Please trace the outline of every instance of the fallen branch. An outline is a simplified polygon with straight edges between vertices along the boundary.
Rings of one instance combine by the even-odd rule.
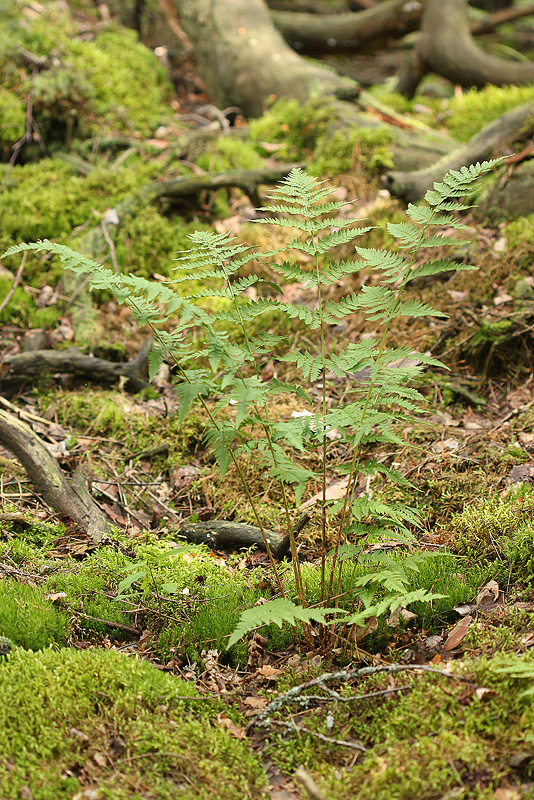
[[[439,669],[422,665],[401,665],[393,664],[374,667],[365,667],[353,670],[347,670],[331,673],[326,673],[303,684],[293,687],[280,695],[268,704],[263,711],[252,720],[247,727],[247,732],[254,728],[268,725],[271,717],[282,709],[285,704],[294,703],[306,708],[310,701],[316,701],[302,693],[309,688],[320,688],[327,692],[331,698],[337,701],[341,698],[338,693],[328,687],[333,683],[344,683],[382,673],[389,675],[407,671],[425,672],[439,675],[446,678],[472,684],[475,683],[470,679],[454,673],[445,672]],[[356,695],[353,700],[359,700]]]
[[[214,521],[195,523],[185,523],[180,530],[181,535],[185,537],[188,542],[199,544],[205,544],[213,549],[247,549],[254,546],[265,551],[265,545],[261,531],[259,527],[227,521],[215,520]],[[272,554],[275,558],[282,559],[289,551],[290,544],[288,535],[284,537],[274,531],[264,528],[265,534],[269,542]]]
[[[58,513],[73,520],[77,526],[85,531],[95,543],[100,543],[109,530],[104,516],[90,495],[87,485],[87,465],[82,465],[77,468],[69,484],[58,464],[38,435],[25,423],[6,411],[0,410],[0,444],[11,452],[24,467],[36,491],[48,505],[55,509]]]
[[[0,312],[5,308],[11,299],[16,289],[20,282],[26,261],[27,252],[25,252],[21,261],[21,263],[14,278],[14,281],[7,294],[0,304]]]
[[[6,357],[3,361],[3,375],[0,371],[0,390],[5,391],[22,382],[31,381],[46,374],[65,373],[76,375],[100,384],[112,384],[124,380],[125,388],[131,392],[137,392],[147,387],[149,383],[143,376],[146,371],[148,356],[152,342],[151,338],[147,337],[135,357],[126,362],[113,362],[80,353],[75,347],[64,351],[52,350],[37,350]]]
[[[120,224],[139,210],[160,199],[174,200],[196,194],[201,191],[213,191],[223,188],[238,188],[248,195],[255,206],[262,205],[258,202],[257,187],[261,184],[273,184],[286,177],[293,168],[300,165],[296,164],[279,164],[248,170],[235,170],[224,172],[191,175],[168,181],[155,181],[144,187],[133,196],[127,198],[116,205],[115,210]],[[81,250],[95,258],[106,244],[102,228],[98,225],[82,237],[79,245]]]

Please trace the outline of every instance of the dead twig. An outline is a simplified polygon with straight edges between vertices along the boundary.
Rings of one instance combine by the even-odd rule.
[[[475,683],[471,679],[435,668],[421,665],[404,665],[392,664],[376,667],[365,667],[354,670],[344,670],[332,673],[326,673],[301,685],[293,687],[270,702],[262,712],[249,723],[247,731],[251,730],[255,727],[269,726],[272,715],[281,710],[284,705],[292,703],[305,707],[309,704],[310,698],[303,693],[310,688],[320,688],[328,693],[332,699],[337,700],[341,699],[340,694],[329,687],[330,683],[343,683],[364,678],[382,673],[387,674],[395,674],[408,671],[433,673],[449,679],[471,684]]]
[[[20,282],[24,268],[27,256],[27,252],[24,252],[20,265],[14,279],[13,283],[6,296],[0,304],[0,312],[5,308],[11,299],[16,289]]]

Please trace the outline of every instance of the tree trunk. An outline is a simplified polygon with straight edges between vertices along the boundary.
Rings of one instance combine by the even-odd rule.
[[[434,72],[463,87],[481,87],[491,83],[496,86],[526,84],[534,81],[534,64],[509,61],[487,54],[477,47],[473,40],[468,20],[466,0],[426,0],[422,23],[422,35],[412,54],[407,67],[399,79],[396,91],[412,98],[422,78],[428,72]]]
[[[238,105],[248,116],[260,115],[270,100],[283,96],[303,102],[315,94],[323,95],[332,105],[332,130],[348,127],[376,128],[387,127],[392,135],[391,148],[395,164],[399,169],[408,170],[429,165],[454,149],[456,144],[451,138],[435,132],[419,130],[397,125],[388,125],[383,114],[364,113],[353,104],[335,99],[349,86],[349,92],[356,93],[357,83],[340,78],[330,71],[311,65],[289,47],[275,29],[262,0],[209,0],[211,13],[207,12],[208,0],[174,0],[186,32],[192,43],[209,94],[219,106]]]
[[[275,28],[264,3],[260,0],[174,0],[182,25],[194,48],[198,69],[214,102],[220,107],[238,106],[246,116],[260,116],[268,100],[283,96],[292,96],[303,102],[314,93],[340,97],[356,96],[359,88],[356,82],[304,60],[292,51]]]

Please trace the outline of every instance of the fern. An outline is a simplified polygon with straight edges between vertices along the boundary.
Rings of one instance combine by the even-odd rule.
[[[329,201],[330,188],[297,168],[268,195],[269,201],[261,210],[272,215],[256,222],[291,228],[294,234],[285,247],[258,254],[226,233],[198,232],[190,237],[193,249],[177,254],[176,284],[206,278],[206,288],[187,297],[179,296],[171,285],[149,282],[132,275],[122,275],[62,245],[46,241],[12,247],[3,256],[30,250],[56,253],[68,270],[89,275],[92,289],[107,288],[122,303],[128,305],[139,322],[152,328],[156,344],[150,358],[151,376],[163,359],[171,358],[181,371],[182,381],[177,388],[182,423],[194,402],[203,403],[211,423],[206,435],[223,475],[233,463],[251,503],[252,497],[240,463],[245,454],[254,456],[270,477],[281,485],[283,516],[291,545],[294,588],[287,587],[270,557],[281,598],[243,613],[229,645],[258,625],[301,622],[309,646],[312,642],[310,624],[315,621],[326,631],[335,589],[352,543],[393,536],[409,540],[420,521],[416,510],[356,492],[359,475],[369,481],[378,476],[403,486],[408,482],[367,454],[379,443],[402,443],[395,426],[418,408],[422,398],[412,384],[427,365],[439,366],[440,362],[410,349],[386,347],[391,322],[400,317],[441,316],[434,308],[416,299],[403,300],[404,287],[414,279],[469,268],[441,257],[420,262],[420,252],[449,244],[438,228],[464,228],[454,213],[469,207],[458,199],[470,194],[478,177],[498,163],[491,161],[450,172],[426,194],[424,204],[407,206],[407,221],[386,226],[399,246],[389,251],[355,246],[356,259],[343,261],[325,257],[333,248],[350,243],[369,230],[356,220],[334,217],[345,204]],[[292,525],[295,508],[311,484],[325,482],[330,432],[335,429],[353,455],[343,469],[349,480],[344,498],[322,502],[321,608],[308,609]],[[297,376],[290,382],[261,380],[260,358],[283,344],[283,337],[261,331],[252,335],[250,322],[274,310],[320,334],[320,348],[280,354],[279,358],[291,364]],[[382,614],[417,600],[429,602],[434,595],[408,592],[402,572],[391,564],[354,585],[356,609],[347,621],[353,625],[371,615]],[[328,325],[337,325],[357,310],[382,327],[376,338],[327,351],[325,333]],[[310,402],[302,384],[319,380],[321,400],[312,417],[273,422],[268,411],[281,395],[292,395]],[[327,406],[327,374],[343,377],[362,375],[350,400],[338,408]],[[326,298],[326,291],[336,280],[372,268],[375,280],[337,302]],[[299,281],[316,291],[317,307],[280,302],[278,281]],[[266,282],[274,294],[256,298],[248,291],[261,280],[254,273],[242,275],[244,266],[282,256],[285,260],[270,265],[276,280]],[[316,471],[303,464],[299,454],[321,448],[322,467]],[[205,334],[202,349],[196,352],[190,334],[200,327]],[[335,525],[334,549],[327,559],[329,517]],[[208,311],[201,301],[219,299],[218,308]],[[286,598],[287,591],[296,593],[297,606]],[[259,527],[263,524],[253,503]],[[169,319],[177,320],[169,332]]]

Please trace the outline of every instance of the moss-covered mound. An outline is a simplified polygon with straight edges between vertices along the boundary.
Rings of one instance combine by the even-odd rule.
[[[0,667],[0,797],[9,800],[31,795],[36,800],[56,800],[61,797],[70,798],[85,789],[99,790],[94,796],[117,799],[144,797],[195,800],[219,797],[231,800],[260,797],[264,779],[262,770],[248,748],[213,723],[222,706],[216,701],[200,699],[190,684],[156,670],[147,663],[109,651],[46,651],[36,654],[14,649]]]
[[[165,102],[170,96],[170,87],[163,68],[150,50],[138,41],[135,32],[113,26],[88,35],[87,25],[57,3],[33,4],[2,0],[3,33],[0,37],[0,82],[3,87],[0,98],[0,150],[6,155],[11,145],[23,136],[26,123],[26,103],[31,92],[34,119],[39,127],[42,145],[35,144],[36,153],[66,139],[115,132],[147,136],[169,115]]]
[[[64,646],[67,640],[69,625],[68,616],[63,612],[55,608],[52,603],[48,601],[40,590],[31,586],[14,581],[0,580],[0,635],[8,638],[21,647],[32,650],[38,650],[52,644]]]

